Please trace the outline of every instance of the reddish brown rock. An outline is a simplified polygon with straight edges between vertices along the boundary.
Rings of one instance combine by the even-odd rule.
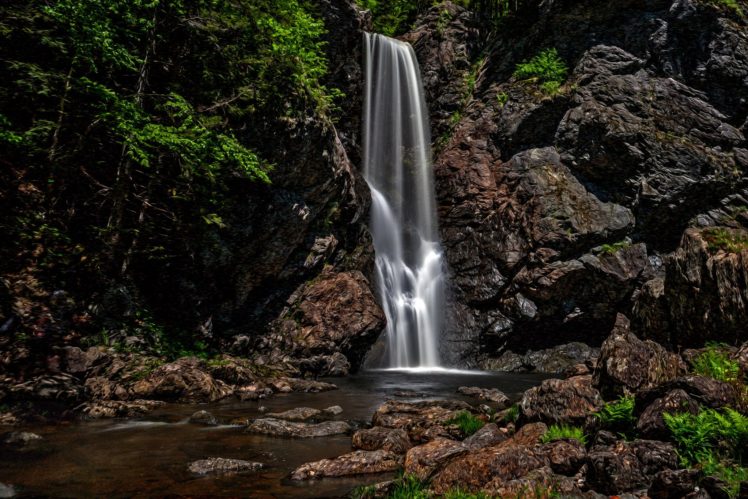
[[[454,459],[441,470],[436,473],[431,483],[431,489],[438,494],[442,494],[451,489],[457,488],[469,492],[476,492],[481,490],[492,480],[497,480],[505,482],[523,477],[533,470],[549,465],[547,457],[535,448],[522,445],[512,445],[508,441],[503,443]]]
[[[307,421],[318,417],[323,413],[320,410],[307,407],[299,407],[279,413],[268,413],[266,416],[270,418],[280,419],[288,421]]]
[[[612,332],[602,345],[600,356],[594,375],[594,384],[606,398],[610,399],[648,389],[675,378],[685,372],[685,366],[679,355],[667,351],[660,345],[652,341],[642,341],[630,331],[630,321],[620,313]]]
[[[483,487],[482,491],[491,497],[506,498],[520,498],[531,497],[536,498],[564,497],[579,497],[583,495],[581,490],[576,480],[562,475],[556,475],[550,467],[543,467],[536,470],[531,471],[522,478],[506,481],[498,477],[492,480]]]
[[[435,474],[432,483],[432,490],[437,493],[443,493],[448,490],[456,488],[470,492],[480,491],[490,481],[495,478],[505,481],[516,479],[526,475],[529,471],[549,465],[549,461],[545,454],[538,450],[536,444],[548,428],[542,423],[524,425],[513,437],[501,443],[452,459],[448,464]]]
[[[584,445],[577,441],[578,440],[559,440],[545,444],[539,449],[545,453],[550,463],[550,466],[554,473],[571,476],[578,472],[584,463],[587,455]]]
[[[394,429],[379,427],[372,427],[374,428],[360,430],[354,433],[352,440],[352,445],[354,449],[368,450],[370,451],[382,449],[389,451],[395,454],[404,454],[412,447],[406,431],[402,429]]]
[[[221,381],[215,379],[206,372],[203,362],[196,358],[182,358],[172,363],[166,364],[157,368],[144,379],[136,382],[131,388],[131,392],[135,398],[183,401],[216,401],[233,394],[233,389]]]
[[[384,450],[368,451],[360,450],[331,459],[325,459],[318,461],[304,464],[291,473],[291,480],[303,480],[354,475],[389,472],[397,470],[400,466],[399,458],[394,454]]]
[[[279,342],[278,349],[286,354],[290,353],[300,358],[309,357],[320,354],[342,353],[352,365],[358,366],[368,349],[374,342],[385,325],[385,316],[371,291],[369,282],[359,270],[349,272],[327,273],[302,288],[293,307],[277,321],[275,327]],[[326,375],[331,373],[321,372],[315,374]]]
[[[549,423],[582,424],[588,416],[602,407],[603,401],[598,391],[592,387],[592,376],[586,375],[572,377],[564,380],[554,379],[544,380],[541,385],[526,391],[519,405],[520,409],[520,419],[525,422],[538,421]]]
[[[678,470],[664,470],[656,474],[653,479],[652,483],[648,490],[648,494],[651,499],[681,499],[696,491],[699,477],[699,473],[697,470],[683,469]]]
[[[471,451],[494,445],[507,440],[507,436],[495,423],[488,423],[463,441],[463,445],[470,449]]]
[[[398,401],[387,401],[378,408],[372,418],[372,425],[388,428],[401,428],[407,431],[412,442],[424,442],[439,436],[449,436],[448,432],[444,428],[444,424],[462,410],[472,410],[471,405],[457,401],[423,401],[410,403]]]
[[[690,398],[702,405],[711,408],[720,408],[726,406],[734,406],[738,398],[738,394],[733,384],[716,380],[710,377],[689,375],[681,377],[660,385],[650,390],[643,391],[637,394],[637,406],[645,406],[675,390],[682,390]]]
[[[443,463],[456,456],[467,453],[468,449],[460,442],[443,438],[437,438],[425,444],[411,448],[407,453],[405,459],[405,473],[417,476],[419,480],[423,481],[427,480],[436,469],[440,467]]]

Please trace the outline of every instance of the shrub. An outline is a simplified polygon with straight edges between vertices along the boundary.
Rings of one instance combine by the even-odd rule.
[[[508,101],[509,97],[507,93],[505,92],[499,92],[496,97],[500,107],[503,108],[506,104]]]
[[[582,428],[573,426],[561,425],[551,425],[541,439],[541,443],[546,443],[564,439],[574,439],[585,445],[586,445],[587,440]]]
[[[467,411],[462,411],[446,422],[449,425],[456,425],[464,435],[469,436],[473,434],[484,426],[485,422],[475,416]]]
[[[518,64],[514,72],[514,76],[521,79],[532,79],[540,83],[541,89],[548,94],[555,94],[567,76],[568,69],[565,63],[560,57],[556,49],[552,48],[543,51],[528,61]]]
[[[600,411],[593,415],[599,420],[603,427],[621,433],[627,438],[632,436],[633,432],[633,428],[636,422],[634,415],[634,409],[635,401],[633,396],[624,396],[613,402],[606,403]]]

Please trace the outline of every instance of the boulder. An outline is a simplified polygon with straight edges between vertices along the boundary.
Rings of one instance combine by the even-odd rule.
[[[523,426],[512,438],[491,446],[453,458],[441,469],[434,474],[432,481],[432,490],[438,494],[442,494],[449,490],[457,488],[466,492],[476,492],[482,489],[492,480],[508,481],[523,477],[532,470],[550,465],[547,456],[538,449],[537,443],[548,428],[540,422]]]
[[[214,402],[233,394],[234,390],[222,381],[214,379],[206,370],[204,363],[198,359],[188,357],[160,366],[142,380],[136,382],[130,390],[136,398],[182,401],[183,402]]]
[[[647,405],[639,417],[636,424],[636,429],[642,438],[655,439],[669,439],[670,433],[665,424],[663,417],[663,413],[686,412],[693,414],[698,414],[700,407],[698,402],[691,397],[682,389],[676,389],[666,393],[663,397],[656,399]]]
[[[263,468],[263,464],[258,462],[252,462],[238,459],[216,458],[209,458],[196,461],[191,463],[188,468],[191,473],[199,475],[216,474],[224,474],[256,471]]]
[[[307,463],[302,465],[292,472],[291,480],[303,480],[323,478],[389,472],[399,469],[400,463],[398,456],[390,452],[383,450],[368,451],[360,450],[331,459],[324,459],[319,461]]]
[[[521,421],[526,422],[540,421],[550,423],[574,424],[578,425],[584,423],[588,416],[602,407],[603,401],[599,393],[592,385],[592,376],[586,375],[572,377],[564,380],[554,379],[544,380],[540,386],[532,388],[526,391],[519,404]]]
[[[461,411],[471,411],[472,407],[466,403],[458,401],[437,401],[402,402],[398,401],[388,401],[378,407],[372,418],[372,425],[388,428],[402,428],[407,432],[411,441],[416,443],[425,442],[438,436],[450,436],[444,428],[445,423]]]
[[[343,373],[345,364],[359,366],[365,354],[379,335],[385,324],[385,315],[373,294],[368,279],[359,271],[324,272],[316,279],[303,286],[295,295],[296,301],[274,324],[275,333],[281,343],[278,349],[301,358],[310,358],[316,355],[331,355],[337,352],[343,355],[347,362],[338,357],[319,365],[327,366],[327,372],[315,372],[316,375],[329,375]],[[300,366],[306,370],[311,367],[308,362]]]
[[[588,465],[586,479],[590,487],[599,492],[612,495],[628,492],[648,487],[657,473],[666,469],[678,469],[677,453],[671,444],[657,441],[638,440],[633,442],[627,442],[619,441],[612,445],[604,447],[593,447],[588,454]]]
[[[463,445],[471,451],[497,444],[508,439],[507,435],[494,423],[490,423],[485,425],[472,435],[468,437],[463,441]]]
[[[648,494],[651,499],[680,499],[689,495],[698,489],[699,472],[696,470],[688,469],[672,470],[668,469],[658,472],[653,478],[652,483],[648,490]]]
[[[430,478],[433,472],[440,467],[445,462],[456,456],[467,453],[469,449],[460,442],[443,438],[436,438],[428,443],[412,448],[406,454],[404,467],[405,473],[415,475],[419,480],[424,481]]]
[[[637,394],[637,407],[645,407],[656,399],[664,397],[669,393],[678,390],[682,390],[691,399],[706,407],[717,409],[726,406],[735,406],[738,396],[737,390],[733,384],[716,380],[712,378],[703,376],[688,375],[669,381],[649,390],[642,391]]]
[[[267,413],[267,417],[276,419],[280,419],[288,421],[307,421],[318,417],[323,413],[320,410],[307,407],[300,407],[298,408],[292,409],[279,413]]]
[[[24,448],[37,445],[45,439],[39,435],[34,433],[21,431],[19,432],[11,432],[2,436],[2,443],[6,446],[16,448]]]
[[[592,497],[591,493],[584,495],[575,479],[555,474],[550,467],[546,466],[531,471],[521,478],[506,481],[499,477],[492,480],[482,487],[482,491],[491,497],[508,498],[516,498],[533,497],[537,498],[552,497]]]
[[[360,430],[354,433],[352,440],[352,445],[354,449],[369,450],[369,451],[383,449],[398,455],[404,454],[412,447],[406,431],[402,429],[393,429],[381,427],[372,427],[374,428]]]
[[[648,340],[643,342],[630,331],[630,321],[620,313],[612,332],[602,345],[599,361],[593,375],[594,386],[598,388],[606,399],[610,399],[648,389],[675,378],[685,372],[685,366],[679,355],[667,351],[657,343]]]
[[[214,415],[207,411],[203,410],[199,410],[192,414],[189,420],[190,423],[209,426],[213,426],[218,425],[218,421]]]
[[[587,453],[583,444],[573,439],[567,440],[560,440],[544,444],[540,449],[547,457],[553,472],[560,475],[572,476],[577,473],[586,461]]]
[[[494,403],[499,409],[503,409],[509,405],[509,398],[504,393],[497,389],[489,389],[477,387],[469,387],[463,386],[458,388],[458,393],[467,396],[476,398],[480,400]]]
[[[334,405],[336,406],[331,406],[326,408],[322,410],[323,414],[329,417],[332,417],[337,416],[343,413],[344,412],[342,407],[338,405]]]
[[[270,418],[263,418],[252,421],[245,431],[253,433],[263,434],[276,437],[297,438],[311,438],[328,436],[349,433],[352,428],[348,423],[341,421],[329,421],[313,424],[314,423],[292,422]]]
[[[130,401],[108,400],[100,400],[87,403],[79,408],[80,413],[86,418],[92,419],[111,418],[130,418],[142,416],[165,404],[163,401],[137,399]]]

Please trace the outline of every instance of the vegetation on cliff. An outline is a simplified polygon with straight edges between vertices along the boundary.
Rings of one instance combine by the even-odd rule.
[[[0,256],[0,274],[8,277],[7,283],[33,280],[39,294],[46,287],[65,290],[85,300],[98,291],[123,287],[132,298],[131,282],[146,274],[157,280],[155,269],[186,268],[200,276],[200,252],[220,252],[221,233],[235,209],[271,180],[275,150],[264,139],[280,122],[331,113],[338,92],[321,84],[328,72],[323,40],[324,26],[313,5],[296,0],[269,1],[139,0],[130,2],[82,0],[7,2],[0,17],[0,163],[0,223],[5,239]],[[159,333],[160,326],[147,310],[128,311],[122,327]],[[78,329],[85,329],[90,321],[79,313]],[[5,318],[10,304],[0,297]],[[41,323],[37,333],[47,334]]]

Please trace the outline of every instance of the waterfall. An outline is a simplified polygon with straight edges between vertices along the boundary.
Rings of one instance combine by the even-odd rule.
[[[419,67],[413,49],[409,44],[380,35],[366,33],[365,37],[366,91],[364,110],[364,174],[372,194],[371,221],[370,227],[374,243],[378,290],[387,320],[385,354],[388,368],[434,368],[440,366],[439,341],[444,315],[444,285],[443,254],[438,236],[432,169],[428,113],[423,93]]]

